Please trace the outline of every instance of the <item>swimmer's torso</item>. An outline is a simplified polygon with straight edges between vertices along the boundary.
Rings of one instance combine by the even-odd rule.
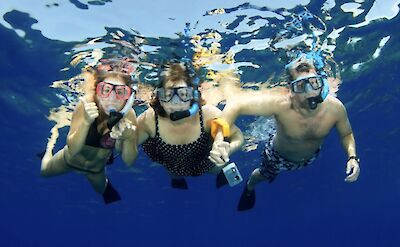
[[[98,170],[103,168],[109,159],[112,154],[112,150],[110,149],[103,148],[96,146],[89,145],[86,143],[78,153],[72,156],[68,150],[68,147],[65,148],[65,158],[66,162],[73,166],[88,170]],[[94,131],[99,133],[98,134],[97,138],[109,131],[106,126],[106,121],[103,121],[98,124],[97,125],[96,121],[90,126],[89,130],[90,132],[90,128],[94,128]],[[91,140],[91,142],[97,142],[100,140]],[[93,138],[88,136],[85,138]],[[88,139],[85,140],[88,142]]]
[[[181,123],[176,123],[169,120],[163,117],[158,116],[159,126],[159,133],[165,143],[175,145],[186,144],[191,143],[197,140],[200,136],[201,132],[199,116],[199,112],[196,115],[192,116],[188,119]],[[152,124],[149,125],[150,129],[150,136],[155,138],[156,131],[156,127],[154,111],[152,111],[153,119]]]
[[[66,162],[74,166],[89,170],[98,170],[104,167],[108,160],[112,154],[111,150],[87,146],[85,145],[80,152],[72,157],[68,151],[68,149],[66,146],[65,158]]]
[[[330,130],[337,123],[337,118],[335,115],[335,110],[329,105],[324,102],[313,114],[307,117],[290,107],[290,104],[285,104],[279,113],[275,115],[277,122],[277,134],[274,140],[274,147],[279,154],[291,161],[301,161],[306,160],[312,157],[322,144],[323,140],[328,134]]]

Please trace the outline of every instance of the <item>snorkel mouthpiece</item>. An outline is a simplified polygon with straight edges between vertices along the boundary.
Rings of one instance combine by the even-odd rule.
[[[316,109],[318,104],[323,102],[323,100],[321,96],[319,94],[318,96],[307,98],[308,104],[310,109],[314,110]]]
[[[123,117],[123,114],[119,112],[118,112],[114,109],[109,111],[109,119],[107,121],[107,126],[110,131],[114,125],[115,126]]]
[[[174,112],[170,114],[170,118],[173,122],[174,121],[180,120],[187,117],[192,116],[198,112],[199,108],[198,104],[196,101],[191,107],[191,108],[187,110]]]
[[[135,97],[136,87],[132,87],[133,91],[133,92],[126,103],[122,110],[119,112],[115,109],[110,109],[109,114],[109,118],[107,122],[107,126],[110,131],[114,125],[115,126],[133,106],[134,100],[135,102]]]
[[[314,97],[311,97],[307,99],[310,109],[314,110],[315,109],[316,109],[318,104],[323,102],[325,100],[329,93],[329,86],[327,81],[326,78],[323,78],[323,86],[321,91],[319,95]]]

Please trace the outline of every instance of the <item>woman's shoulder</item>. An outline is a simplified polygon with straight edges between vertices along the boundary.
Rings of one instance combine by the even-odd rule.
[[[140,128],[143,128],[147,130],[151,129],[155,122],[155,112],[153,108],[151,107],[149,107],[149,108],[139,115],[137,119],[138,123],[139,126],[140,124]]]

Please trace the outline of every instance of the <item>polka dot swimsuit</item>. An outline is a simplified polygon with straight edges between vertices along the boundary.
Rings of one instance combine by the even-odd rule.
[[[202,112],[200,109],[200,117],[201,133],[198,139],[192,143],[186,144],[174,145],[165,143],[160,136],[158,124],[158,115],[155,116],[156,126],[156,132],[155,137],[149,137],[142,145],[144,151],[152,160],[165,166],[168,171],[177,176],[198,176],[208,171],[215,166],[208,158],[213,142],[212,138],[209,133],[205,132],[203,124],[203,119]]]

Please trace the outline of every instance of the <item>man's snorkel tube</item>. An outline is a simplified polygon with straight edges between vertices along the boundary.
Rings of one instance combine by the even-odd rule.
[[[109,112],[109,118],[107,122],[107,126],[110,131],[114,125],[115,126],[126,114],[132,108],[135,101],[136,88],[134,85],[132,88],[132,92],[128,100],[122,110],[118,112],[115,109],[111,109]]]
[[[199,102],[198,104],[199,98],[199,94],[198,87],[200,79],[196,76],[193,80],[193,82],[192,82],[195,88],[194,87],[193,94],[193,98],[194,102],[188,110],[181,111],[177,111],[170,114],[170,116],[169,116],[172,121],[177,121],[182,119],[188,117],[195,115],[199,110]]]

